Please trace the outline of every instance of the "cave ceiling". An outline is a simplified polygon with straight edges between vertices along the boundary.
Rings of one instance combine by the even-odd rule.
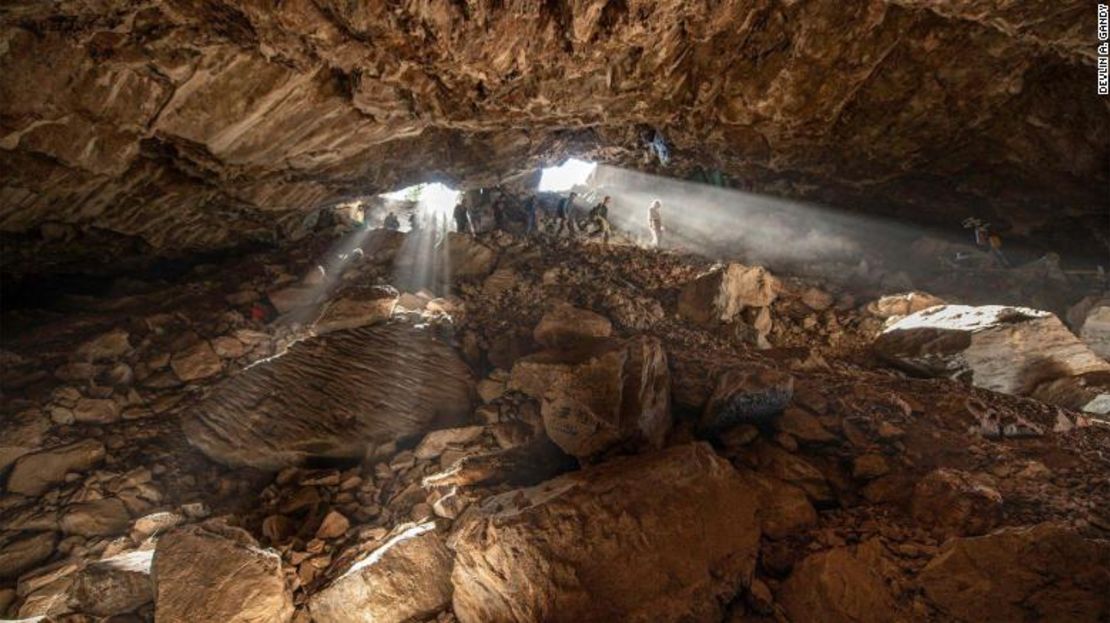
[[[0,6],[0,231],[23,236],[53,222],[137,240],[148,250],[212,250],[270,236],[276,222],[325,205],[434,178],[469,187],[480,186],[575,155],[680,178],[700,169],[720,169],[737,187],[938,225],[976,214],[1004,222],[1021,236],[1097,229],[1110,212],[1110,100],[1095,95],[1094,10],[1090,2],[1047,0],[826,0],[502,2],[471,1],[225,0],[15,0]],[[673,155],[667,167],[647,157],[642,135],[656,128],[666,137]]]

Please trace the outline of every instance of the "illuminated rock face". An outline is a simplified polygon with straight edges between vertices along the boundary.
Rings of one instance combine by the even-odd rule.
[[[243,530],[216,524],[181,527],[165,535],[159,540],[153,556],[152,566],[157,620],[169,623],[286,623],[292,619],[293,605],[282,574],[280,557],[272,550],[260,549],[254,539]]]
[[[97,4],[16,2],[0,19],[0,229],[26,231],[138,241],[137,252],[222,247],[292,228],[309,209],[353,195],[398,188],[434,170],[479,186],[571,153],[657,170],[646,158],[645,136],[658,127],[671,145],[666,173],[684,176],[696,167],[722,170],[745,187],[950,222],[976,210],[982,217],[1018,223],[1019,232],[1083,230],[1082,219],[1105,215],[1110,116],[1095,93],[1091,11],[1087,5],[1062,8],[1054,1],[956,3],[915,0],[726,2],[707,7],[677,0],[655,2],[522,3],[509,10],[499,2],[285,3],[264,6],[235,0],[186,6],[173,0],[146,5],[110,0]]]
[[[365,556],[329,586],[314,596],[310,604],[313,619],[321,623],[399,623],[426,618],[450,604],[452,590],[450,579],[452,557],[432,524],[416,525],[390,539],[381,547]]]
[[[1051,313],[1025,308],[1001,306],[980,306],[944,305],[933,307],[906,317],[888,327],[876,340],[875,349],[879,355],[897,365],[917,373],[963,379],[977,386],[1003,393],[1040,396],[1044,401],[1057,396],[1066,406],[1096,410],[1110,407],[1100,395],[1106,393],[1106,389],[1096,389],[1097,379],[1110,373],[1110,366],[1074,335]],[[1054,385],[1062,380],[1069,386],[1068,397],[1062,398],[1064,391]],[[1092,389],[1071,387],[1074,379],[1085,386],[1090,379]]]

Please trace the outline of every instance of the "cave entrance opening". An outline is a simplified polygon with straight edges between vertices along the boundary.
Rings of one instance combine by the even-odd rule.
[[[574,158],[569,158],[559,166],[543,168],[538,188],[538,192],[561,192],[568,191],[577,186],[586,185],[590,177],[597,168],[597,163]]]
[[[439,182],[417,184],[378,196],[384,202],[379,211],[367,211],[362,217],[368,226],[381,226],[408,231],[414,228],[427,229],[445,229],[450,221],[454,208],[462,192]],[[390,227],[390,221],[395,219],[395,227]]]

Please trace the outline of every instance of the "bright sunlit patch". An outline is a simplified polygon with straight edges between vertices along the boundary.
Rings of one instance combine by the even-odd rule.
[[[437,181],[436,183],[414,185],[397,191],[382,194],[381,196],[387,199],[401,201],[407,200],[416,202],[425,213],[447,215],[451,213],[461,192],[450,188]]]
[[[590,175],[597,167],[597,163],[571,158],[559,166],[543,169],[538,189],[542,192],[559,192],[567,190],[578,184],[584,184]]]

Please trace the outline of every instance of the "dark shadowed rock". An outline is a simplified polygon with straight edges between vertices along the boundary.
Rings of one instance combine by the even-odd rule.
[[[793,377],[788,373],[771,368],[758,366],[747,366],[726,371],[719,379],[716,388],[704,410],[698,428],[707,433],[719,432],[738,425],[765,422],[783,411],[793,396]]]
[[[653,453],[618,459],[535,486],[494,496],[463,516],[453,543],[457,558],[453,573],[455,615],[463,622],[532,621],[568,622],[591,621],[719,621],[725,604],[751,579],[760,536],[752,492],[733,468],[703,444],[688,444]]]
[[[434,425],[458,421],[470,412],[472,382],[469,370],[452,348],[421,331],[402,325],[389,325],[338,332],[295,344],[284,355],[249,368],[215,388],[212,395],[184,416],[183,428],[190,442],[215,459],[229,464],[273,468],[299,463],[307,457],[362,457],[368,441],[384,441],[422,433]]]

